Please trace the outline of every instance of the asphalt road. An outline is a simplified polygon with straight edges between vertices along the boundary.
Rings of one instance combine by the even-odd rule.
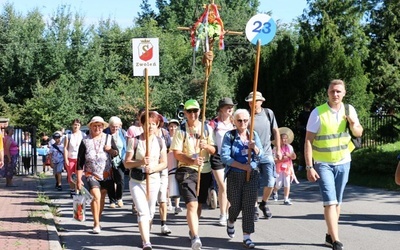
[[[300,180],[300,184],[292,185],[291,199],[294,205],[284,206],[282,200],[268,202],[274,217],[270,220],[260,219],[256,224],[256,232],[251,236],[258,249],[330,249],[324,246],[326,227],[323,218],[323,209],[318,186],[305,180]],[[389,249],[399,249],[400,241],[400,204],[399,193],[354,186],[347,186],[339,226],[340,238],[346,249],[370,249],[374,250]],[[72,203],[67,186],[61,192],[54,190],[54,179],[50,178],[46,181],[45,188],[46,192],[55,204],[59,207],[60,217],[55,218],[62,247],[69,249],[141,249],[141,240],[136,221],[136,216],[132,215],[131,210],[132,201],[128,189],[125,189],[124,198],[125,207],[113,209],[106,207],[101,220],[102,230],[101,234],[95,235],[91,233],[93,224],[89,205],[86,212],[87,220],[83,222],[79,222],[72,219]],[[217,225],[220,210],[204,209],[200,221],[200,235],[203,245],[203,249],[242,249],[241,217],[235,224],[236,232],[236,237],[232,239],[228,238],[225,228]],[[185,217],[186,209],[182,214],[174,215],[171,211],[168,215],[168,224],[173,233],[169,236],[161,236],[160,231],[159,213],[156,213],[151,234],[151,241],[154,249],[190,249],[190,242],[188,238],[188,228]]]

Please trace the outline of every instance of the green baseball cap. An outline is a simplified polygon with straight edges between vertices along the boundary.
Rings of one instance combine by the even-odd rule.
[[[200,109],[200,105],[199,104],[196,100],[192,99],[191,99],[187,101],[186,101],[184,105],[184,109],[186,110],[193,109]]]

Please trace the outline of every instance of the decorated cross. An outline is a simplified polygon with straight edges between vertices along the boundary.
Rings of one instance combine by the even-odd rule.
[[[222,50],[224,49],[224,35],[242,35],[244,32],[238,32],[226,30],[224,29],[224,25],[219,13],[220,6],[214,3],[214,0],[210,0],[210,4],[203,4],[204,11],[192,27],[178,27],[179,30],[183,30],[190,31],[191,39],[191,44],[197,52],[201,45],[204,53],[202,62],[205,67],[206,80],[207,82],[210,72],[211,74],[212,63],[214,56],[213,50],[215,42],[218,41],[219,49]]]
[[[218,41],[220,51],[224,49],[224,35],[242,35],[244,32],[237,32],[227,31],[224,29],[224,25],[219,13],[220,6],[214,3],[214,0],[210,0],[210,4],[204,4],[204,11],[198,20],[194,24],[192,27],[178,27],[179,30],[185,30],[190,31],[191,39],[191,44],[195,49],[196,52],[201,45],[204,52],[202,62],[205,67],[205,75],[203,97],[202,117],[201,138],[204,139],[204,129],[206,117],[205,118],[206,108],[207,88],[209,76],[211,72],[214,55],[213,50],[215,41]],[[199,194],[200,174],[198,174],[197,196]],[[200,168],[199,166],[198,173],[200,173]]]

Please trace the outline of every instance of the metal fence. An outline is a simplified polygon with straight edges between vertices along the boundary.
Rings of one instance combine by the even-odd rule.
[[[36,136],[37,138],[37,130],[35,126],[26,126],[28,127],[15,126],[14,129],[13,139],[16,141],[19,147],[19,158],[17,164],[16,174],[19,175],[24,174],[28,174],[37,175],[37,151],[36,147],[37,143]]]
[[[399,126],[399,118],[393,115],[374,115],[362,120],[361,123],[364,129],[364,132],[362,138],[362,147],[374,147],[385,144],[389,143],[393,143],[399,140],[400,135],[399,130],[396,126]]]

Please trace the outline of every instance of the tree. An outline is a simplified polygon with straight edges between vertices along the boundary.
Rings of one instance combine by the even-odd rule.
[[[299,93],[302,93],[301,99],[306,100],[313,99],[313,104],[319,104],[326,101],[326,89],[329,82],[333,79],[341,78],[347,83],[347,90],[346,101],[354,105],[357,109],[361,117],[366,116],[369,112],[371,104],[371,95],[366,89],[369,82],[364,71],[364,67],[363,63],[366,59],[368,55],[368,39],[363,30],[362,23],[362,19],[366,9],[365,2],[361,1],[356,2],[349,0],[341,1],[319,0],[309,0],[309,10],[300,18],[300,34],[299,51],[297,59],[297,64],[295,72],[300,78],[298,84]]]
[[[42,16],[37,10],[29,11],[26,18],[15,11],[12,5],[6,4],[4,7],[4,11],[0,17],[0,40],[2,52],[0,54],[0,66],[2,70],[0,72],[0,83],[1,81],[0,95],[4,95],[4,100],[9,103],[22,104],[23,100],[32,97],[31,88],[41,75],[40,70],[41,66],[38,58],[41,54],[43,46],[43,40],[42,35],[44,31],[44,24],[42,20]]]
[[[390,0],[385,0],[383,1],[378,1],[372,10],[370,23],[367,31],[371,39],[370,48],[370,56],[366,62],[368,67],[367,69],[370,74],[371,81],[369,87],[375,94],[374,105],[375,109],[382,107],[387,111],[389,111],[399,107],[400,97],[399,88],[400,90],[400,6],[398,1]]]

